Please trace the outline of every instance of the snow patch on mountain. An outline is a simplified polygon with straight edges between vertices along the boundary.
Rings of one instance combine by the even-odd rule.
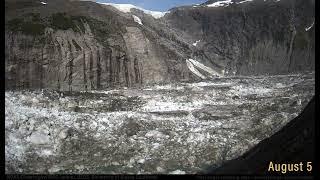
[[[123,4],[107,3],[102,3],[98,2],[99,4],[108,5],[112,6],[125,13],[130,13],[131,11],[131,9],[137,9],[143,11],[143,12],[152,16],[157,19],[163,17],[166,13],[170,13],[169,12],[165,12],[153,11],[147,10],[140,7],[138,7],[134,5],[130,4]]]
[[[314,25],[314,21],[310,26],[305,28],[305,31],[309,31]]]
[[[226,0],[222,1],[218,1],[211,4],[207,5],[207,7],[216,7],[227,6],[232,3],[233,3],[232,0]]]
[[[189,59],[190,62],[195,66],[207,72],[212,75],[216,75],[221,76],[220,73],[217,72],[211,68],[206,66],[199,62],[193,59]]]
[[[225,0],[221,1],[218,1],[211,4],[208,4],[207,7],[224,7],[229,6],[229,5],[234,3],[236,4],[240,4],[248,2],[252,2],[254,0],[245,0],[238,2],[234,2],[231,0]],[[276,2],[280,2],[280,0],[273,0]],[[197,6],[192,6],[195,7],[199,7]],[[265,1],[267,0],[263,0]]]
[[[187,66],[192,73],[193,73],[199,77],[203,79],[206,79],[206,77],[202,74],[195,68],[193,64],[190,60],[186,59]]]
[[[196,46],[197,46],[197,44],[202,40],[197,40],[196,42],[191,45]]]
[[[135,22],[136,22],[141,25],[143,25],[141,20],[138,16],[132,15],[133,18]]]

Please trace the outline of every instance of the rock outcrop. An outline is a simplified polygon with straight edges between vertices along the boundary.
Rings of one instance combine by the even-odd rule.
[[[194,6],[188,6],[173,8],[170,13],[165,16],[166,21],[187,41],[195,44],[195,53],[203,51],[205,56],[213,63],[222,66],[227,74],[253,75],[270,74],[284,74],[292,72],[299,72],[307,70],[314,70],[314,65],[315,59],[314,54],[315,48],[314,13],[315,6],[313,0],[283,0],[279,1],[271,0],[257,0],[249,1],[233,0],[229,3],[213,4],[218,0],[212,0],[203,4]]]

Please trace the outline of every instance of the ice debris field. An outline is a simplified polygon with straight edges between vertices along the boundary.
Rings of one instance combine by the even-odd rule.
[[[48,90],[26,91],[5,91],[5,167],[6,173],[60,173],[135,174],[194,174],[210,166],[218,166],[227,160],[238,157],[262,140],[270,136],[299,114],[314,94],[314,73],[308,74],[299,74],[272,76],[244,77],[226,77],[192,83],[161,84],[139,88],[124,88],[102,91],[78,92],[63,92]]]

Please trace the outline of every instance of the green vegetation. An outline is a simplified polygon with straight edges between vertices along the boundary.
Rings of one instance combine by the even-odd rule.
[[[84,18],[85,17],[69,16],[68,16],[64,13],[58,13],[54,14],[50,17],[47,19],[41,19],[40,14],[38,13],[30,13],[23,17],[25,18],[16,18],[11,20],[6,23],[7,28],[12,31],[15,32],[21,32],[27,35],[40,36],[44,34],[45,30],[46,27],[50,27],[54,29],[58,29],[65,30],[71,29],[76,32],[85,31],[82,21],[80,20]]]
[[[41,21],[40,14],[38,13],[30,13],[30,14],[32,21],[36,22],[40,22]]]
[[[20,19],[16,18],[11,20],[6,24],[7,26],[10,30],[15,32],[19,30],[21,26],[24,22],[23,23],[23,19]]]
[[[92,30],[95,36],[102,38],[111,33],[117,31],[116,26],[111,26],[111,25],[101,21],[91,18],[83,16],[69,16],[65,13],[56,13],[51,16],[50,26],[54,29],[60,29],[64,30],[71,29],[75,32],[85,32],[85,29],[84,22],[88,23]]]
[[[15,18],[17,19],[10,20],[7,24],[9,30],[16,32],[22,32],[27,35],[31,35],[36,36],[45,34],[44,33],[45,25],[38,22],[30,21],[25,21],[22,19]]]
[[[35,35],[33,36],[39,35],[43,35],[44,33],[45,26],[43,24],[35,23],[24,23],[22,29],[23,27],[23,31],[27,34],[30,35]]]
[[[43,5],[37,1],[24,0],[14,1],[6,0],[5,3],[5,10],[7,11],[11,10],[15,10],[27,8],[32,7],[38,7]]]
[[[109,34],[116,32],[122,29],[119,28],[117,28],[121,26],[117,26],[116,22],[111,22],[111,20],[109,20],[109,23],[107,23],[94,19],[90,18],[86,18],[87,22],[89,25],[91,29],[93,34],[94,34],[99,43],[103,44],[104,45],[108,44],[107,41]]]
[[[80,30],[77,25],[77,20],[79,19],[75,19],[67,15],[65,14],[67,13],[55,13],[57,14],[53,14],[50,19],[50,25],[53,29],[57,29],[66,30],[71,29],[75,31],[76,32],[80,32]]]
[[[75,23],[77,27],[77,30],[78,28],[81,32],[85,32],[84,22],[87,21],[88,18],[84,17],[86,16],[71,16],[71,18],[74,24]]]
[[[116,34],[120,31],[124,32],[125,30],[118,22],[111,18],[104,21],[101,21],[90,17],[82,16],[72,16],[65,13],[55,13],[48,17],[41,17],[39,13],[29,13],[22,17],[13,19],[6,22],[6,29],[14,32],[18,32],[36,37],[37,41],[43,44],[46,38],[44,36],[46,27],[51,28],[55,30],[72,30],[78,33],[84,33],[86,28],[85,29],[85,24],[89,24],[90,28],[96,39],[100,44],[108,46],[108,39],[110,34]],[[76,49],[78,51],[82,49],[74,40],[72,42]]]
[[[29,13],[24,16],[24,19],[20,18],[16,18],[9,21],[6,24],[9,30],[16,32],[21,32],[27,35],[38,36],[40,36],[44,34],[45,27],[46,27],[44,23],[41,21],[40,14],[38,13]]]

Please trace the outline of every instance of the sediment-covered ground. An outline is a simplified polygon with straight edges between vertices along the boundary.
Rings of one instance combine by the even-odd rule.
[[[124,88],[105,91],[77,92],[61,92],[45,90],[31,91],[5,91],[5,153],[6,173],[87,173],[110,174],[129,173],[138,174],[159,174],[164,173],[183,174],[196,173],[210,166],[217,166],[225,161],[239,156],[265,138],[270,136],[299,114],[314,94],[314,73],[285,75],[249,77],[228,77],[193,83],[181,83],[149,86],[139,89],[128,89]]]

